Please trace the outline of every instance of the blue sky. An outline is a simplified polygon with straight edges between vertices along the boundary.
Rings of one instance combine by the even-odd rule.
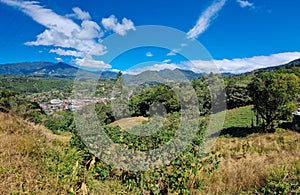
[[[63,61],[73,65],[94,68],[101,68],[116,69],[134,73],[131,67],[143,67],[150,70],[158,70],[166,68],[184,68],[199,72],[202,66],[210,66],[211,62],[215,63],[222,72],[243,72],[263,67],[277,65],[288,62],[294,59],[300,58],[300,16],[298,12],[300,5],[300,1],[296,0],[214,0],[187,0],[183,1],[159,0],[148,1],[140,0],[111,0],[107,1],[71,0],[58,1],[50,0],[36,1],[0,0],[0,64],[29,61]],[[143,25],[159,25],[177,29],[186,35],[187,44],[198,41],[204,46],[211,56],[211,60],[204,59],[202,55],[188,59],[180,54],[184,47],[189,48],[192,53],[193,48],[187,47],[182,41],[177,43],[178,47],[170,48],[168,50],[157,47],[142,47],[127,51],[112,61],[105,61],[107,55],[118,46],[108,48],[104,43],[107,38],[114,34],[125,40]],[[95,55],[100,57],[96,59]]]

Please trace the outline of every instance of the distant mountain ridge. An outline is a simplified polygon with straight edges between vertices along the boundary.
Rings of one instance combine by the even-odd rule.
[[[86,73],[90,73],[89,71],[83,70],[71,65],[61,62],[57,63],[47,62],[26,62],[22,63],[6,64],[0,65],[0,74],[22,75],[34,76],[49,77],[75,78],[79,70],[82,70],[79,72],[83,73],[86,72]],[[117,74],[116,72],[108,71],[105,71],[101,72],[96,72],[97,74],[101,74],[101,78],[111,79],[115,78]]]
[[[85,70],[80,69],[77,67],[61,62],[57,63],[47,62],[24,62],[22,63],[6,64],[0,65],[0,75],[6,74],[17,75],[39,76],[44,77],[64,77],[71,78],[76,77],[79,69],[81,73],[92,73]],[[146,71],[141,73],[137,75],[123,75],[131,81],[136,80],[146,80],[150,78],[155,80],[160,80],[163,78],[166,80],[173,80],[177,81],[190,80],[200,77],[202,75],[189,70],[185,70],[177,69],[173,70],[166,69],[159,71]],[[92,72],[96,74],[101,74],[99,78],[109,79],[113,79],[117,77],[117,72],[113,71],[105,71],[101,72]]]
[[[264,68],[262,68],[254,71],[272,71],[277,70],[284,67],[285,68],[289,69],[295,67],[300,67],[300,58],[295,60],[294,60],[286,64],[276,66]]]
[[[114,71],[92,72],[87,71],[71,65],[61,62],[57,63],[49,62],[25,62],[21,63],[6,64],[0,65],[0,74],[22,75],[35,76],[48,77],[75,78],[80,69],[81,74],[89,73],[96,74],[100,74],[99,78],[108,79],[115,79],[118,73]],[[145,82],[145,81],[150,83],[158,81],[190,81],[196,78],[202,77],[205,73],[196,73],[190,70],[183,70],[178,68],[173,70],[167,69],[162,70],[158,71],[146,71],[136,75],[131,75],[125,74],[124,77],[127,82]],[[300,59],[296,59],[286,64],[282,65],[258,69],[244,74],[249,74],[254,72],[265,71],[273,71],[284,67],[288,70],[295,68],[299,69],[300,73]],[[223,75],[227,76],[236,75],[231,73],[222,73]]]
[[[139,85],[145,83],[143,82],[149,83],[158,82],[162,83],[166,83],[174,81],[190,81],[203,75],[203,74],[192,72],[194,71],[188,70],[176,69],[172,70],[168,69],[162,69],[164,70],[156,71],[146,71],[136,75],[124,75],[124,79],[127,84],[135,84]]]

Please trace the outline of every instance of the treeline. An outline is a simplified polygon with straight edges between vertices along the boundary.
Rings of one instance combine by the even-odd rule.
[[[18,93],[24,95],[28,94],[39,93],[48,92],[53,90],[57,90],[71,93],[73,80],[71,79],[66,78],[34,77],[30,76],[14,75],[1,75],[0,78],[0,89],[5,90],[10,90]]]

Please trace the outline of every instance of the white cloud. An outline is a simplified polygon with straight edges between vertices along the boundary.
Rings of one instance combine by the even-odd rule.
[[[121,70],[117,69],[110,69],[111,72],[117,72],[115,73],[122,72]]]
[[[169,69],[173,70],[177,68],[181,69],[190,70],[197,73],[201,73],[205,72],[208,73],[212,72],[217,73],[237,73],[235,74],[243,73],[262,68],[271,67],[285,64],[294,60],[300,58],[300,52],[286,52],[284,53],[280,53],[267,56],[256,56],[249,58],[237,58],[233,59],[213,60],[208,61],[198,60],[189,61],[178,63],[179,64],[173,63],[169,63],[167,62],[159,64],[155,64],[151,66],[147,66],[141,67],[126,71],[127,74],[138,74],[145,71],[149,70],[153,71],[157,71],[165,69]]]
[[[188,45],[185,43],[180,44],[181,47],[186,47]]]
[[[153,57],[153,54],[151,52],[147,52],[146,55],[148,57]]]
[[[288,63],[289,62],[300,58],[300,52],[286,52],[284,53],[280,53],[267,56],[256,56],[249,58],[237,58],[229,60],[229,59],[218,60],[208,61],[204,61],[198,60],[192,61],[193,65],[189,64],[190,66],[187,68],[196,72],[202,72],[206,70],[205,72],[209,72],[216,69],[218,67],[220,72],[241,73],[243,73],[251,71],[257,69],[276,66]]]
[[[169,59],[167,59],[162,62],[164,63],[168,63],[172,61]]]
[[[126,31],[132,30],[136,30],[135,29],[134,25],[132,21],[125,18],[122,19],[122,23],[119,23],[117,19],[114,15],[112,15],[108,18],[103,18],[101,22],[105,29],[110,30],[123,36],[126,34]]]
[[[73,16],[78,19],[83,20],[90,20],[91,18],[90,14],[89,13],[82,10],[78,7],[75,7],[72,9],[74,12],[75,13],[70,15]]]
[[[82,52],[80,52],[72,50],[66,50],[59,48],[57,49],[52,49],[48,52],[52,53],[56,53],[57,55],[64,56],[70,56],[79,57],[83,57],[86,55]]]
[[[173,70],[177,68],[180,68],[180,66],[176,64],[171,63],[171,64],[166,63],[163,63],[159,64],[155,64],[151,66],[146,66],[142,67],[129,70],[123,72],[126,74],[136,75],[142,72],[147,71],[158,71],[162,70],[167,69]]]
[[[26,45],[41,46],[39,45],[48,46],[53,46],[67,48],[72,48],[82,52],[88,53],[92,49],[98,44],[98,39],[104,34],[98,24],[93,21],[87,20],[82,21],[81,25],[76,24],[75,22],[68,18],[57,14],[50,9],[45,8],[35,1],[28,1],[6,0],[1,0],[1,2],[19,9],[23,12],[29,16],[35,21],[40,24],[47,28],[45,31],[38,35],[36,41],[25,42]],[[74,12],[83,19],[87,19],[90,18],[89,14],[85,12],[78,8],[74,8]]]
[[[217,66],[214,61],[210,61],[194,60],[195,61],[190,61],[182,62],[180,63],[180,67],[181,69],[190,70],[197,73],[204,73],[202,72],[209,73],[211,72],[218,73],[220,72]]]
[[[227,0],[215,0],[202,14],[198,20],[195,26],[187,33],[187,37],[193,39],[191,38],[196,38],[201,34],[209,27],[211,23],[217,16],[217,15],[222,8],[225,4]]]
[[[254,8],[255,8],[254,4],[246,0],[237,0],[237,3],[243,8],[247,7]]]
[[[75,65],[89,68],[95,68],[100,69],[109,68],[113,67],[111,65],[107,64],[103,61],[95,60],[92,56],[88,56],[84,58],[79,58],[75,59]]]
[[[95,38],[99,38],[103,36],[103,32],[102,32],[100,27],[96,22],[87,20],[84,20],[81,24],[81,29],[77,31],[74,32],[73,35],[80,40],[90,40]]]
[[[171,50],[168,54],[167,52],[167,56],[173,56],[177,55],[177,53],[181,50],[179,49],[175,49]]]
[[[62,58],[56,57],[55,60],[57,60],[59,62],[63,62]]]
[[[51,10],[43,7],[36,1],[28,1],[6,0],[1,0],[1,2],[11,6],[19,8],[20,10],[29,16],[35,21],[44,26],[50,29],[52,29],[60,33],[62,33],[68,36],[71,36],[73,31],[75,30],[79,30],[80,28],[78,25],[71,20],[55,13]]]
[[[78,26],[80,28],[74,28],[71,34],[70,35],[67,33],[62,31],[58,31],[54,28],[46,29],[45,31],[38,35],[36,41],[32,41],[24,43],[27,45],[38,46],[51,46],[67,48],[72,48],[84,53],[88,53],[92,50],[98,45],[100,44],[98,41],[101,36],[103,36],[103,32],[102,32],[100,27],[95,22],[86,20],[82,22],[80,27]],[[102,50],[101,53],[103,52]]]
[[[108,51],[107,52],[107,47],[101,44],[97,44],[93,49],[89,51],[89,55],[93,55],[98,56],[106,54]]]
[[[0,0],[0,2],[16,8],[18,9],[30,17],[36,22],[45,27],[45,30],[37,36],[35,41],[29,41],[24,44],[31,46],[48,46],[53,48],[48,52],[55,53],[60,56],[71,56],[75,57],[74,64],[81,66],[103,68],[107,67],[110,68],[111,66],[102,61],[97,61],[88,55],[102,55],[107,52],[107,48],[102,43],[101,39],[104,35],[104,33],[100,26],[95,22],[91,20],[91,17],[89,13],[84,11],[77,7],[73,8],[74,13],[64,16],[59,15],[50,9],[46,8],[35,1],[4,0]],[[129,30],[135,29],[132,21],[125,18],[123,19],[121,25],[113,15],[110,18],[101,20],[106,25],[102,25],[107,29],[112,30],[122,35],[125,35],[126,31]],[[70,18],[75,18],[81,20],[81,25],[75,22]]]

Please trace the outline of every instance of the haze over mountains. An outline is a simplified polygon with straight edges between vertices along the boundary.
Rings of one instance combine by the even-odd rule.
[[[11,75],[24,75],[33,76],[52,77],[56,77],[75,78],[79,70],[83,73],[90,73],[90,72],[68,64],[61,62],[57,63],[47,62],[25,62],[21,63],[6,64],[0,65],[0,75],[10,74]],[[139,80],[142,81],[158,81],[162,79],[167,80],[179,81],[190,80],[197,78],[203,74],[194,72],[190,70],[174,69],[175,70],[165,69],[158,71],[146,71],[136,75],[131,75],[125,74],[124,76],[128,82]],[[268,71],[272,71],[281,67],[287,67],[300,66],[300,59],[297,59],[286,64],[282,65],[255,70],[254,71],[264,70]],[[101,74],[100,78],[110,79],[114,79],[118,73],[115,71],[111,71],[107,70],[109,71],[95,72],[97,74]],[[227,75],[232,75],[232,73],[221,73]]]

